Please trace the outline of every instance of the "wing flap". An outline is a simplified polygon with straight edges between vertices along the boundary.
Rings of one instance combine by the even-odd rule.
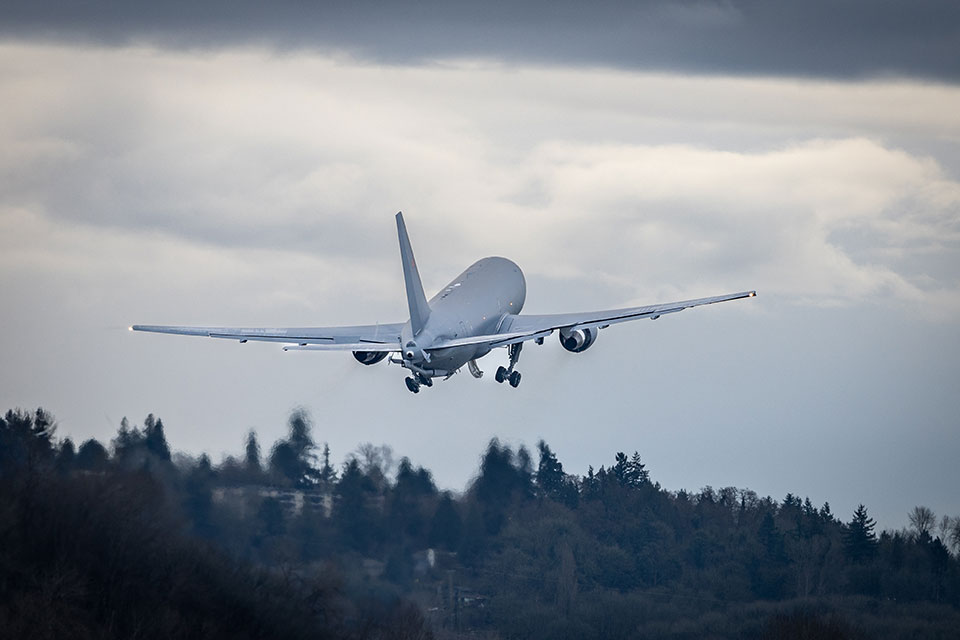
[[[494,348],[547,336],[552,333],[552,329],[535,332],[524,331],[473,336],[448,340],[439,341],[434,343],[425,350],[429,351],[457,347],[481,344],[488,344]]]
[[[399,342],[392,344],[367,342],[347,343],[309,344],[287,345],[283,347],[283,351],[354,351],[377,352],[400,352],[401,348]]]

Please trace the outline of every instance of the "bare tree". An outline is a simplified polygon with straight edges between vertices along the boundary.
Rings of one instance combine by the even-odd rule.
[[[951,519],[950,527],[947,536],[948,544],[953,547],[954,552],[960,555],[960,516]]]
[[[917,506],[909,513],[909,520],[918,537],[923,536],[923,534],[929,535],[936,524],[936,515],[931,509],[925,506]]]
[[[363,472],[368,475],[376,468],[384,477],[388,476],[392,473],[394,465],[393,451],[391,447],[385,444],[378,446],[368,442],[360,445],[350,456],[357,458]]]
[[[952,523],[952,519],[949,516],[945,515],[941,518],[938,527],[939,536],[942,542],[946,545],[948,544],[948,539],[950,528]]]

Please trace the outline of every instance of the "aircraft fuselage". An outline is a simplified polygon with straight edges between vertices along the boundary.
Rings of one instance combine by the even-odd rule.
[[[488,257],[475,262],[429,300],[430,316],[420,333],[414,337],[409,320],[402,329],[403,359],[429,376],[448,376],[469,361],[483,356],[490,352],[490,347],[484,344],[453,347],[431,351],[428,360],[424,351],[437,341],[495,333],[507,315],[520,313],[525,300],[526,286],[522,270],[513,261],[500,257]]]

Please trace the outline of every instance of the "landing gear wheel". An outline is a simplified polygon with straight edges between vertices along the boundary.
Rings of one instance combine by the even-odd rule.
[[[509,376],[509,383],[512,387],[516,388],[520,384],[521,378],[521,373],[518,371],[513,371]]]
[[[429,377],[422,374],[417,374],[417,379],[420,384],[429,388],[433,386],[433,380]]]
[[[509,374],[507,369],[503,366],[499,366],[495,374],[495,378],[498,383],[503,383],[507,378]]]
[[[408,390],[415,394],[419,392],[420,388],[420,384],[412,377],[406,377],[405,382]]]

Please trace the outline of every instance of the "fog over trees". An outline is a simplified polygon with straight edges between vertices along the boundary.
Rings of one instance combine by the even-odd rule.
[[[0,627],[11,637],[56,638],[284,637],[339,638],[954,638],[960,625],[960,518],[918,505],[909,515],[910,529],[878,532],[865,504],[844,515],[792,493],[778,500],[735,487],[666,491],[656,480],[656,464],[638,452],[614,452],[582,476],[566,473],[560,457],[545,441],[516,449],[493,439],[482,453],[475,478],[461,495],[437,487],[429,471],[384,445],[360,444],[339,467],[304,411],[292,412],[286,437],[266,447],[253,431],[237,434],[236,452],[219,463],[171,452],[162,419],[150,414],[137,426],[124,419],[110,444],[57,437],[56,421],[49,412],[14,410],[0,418]]]

